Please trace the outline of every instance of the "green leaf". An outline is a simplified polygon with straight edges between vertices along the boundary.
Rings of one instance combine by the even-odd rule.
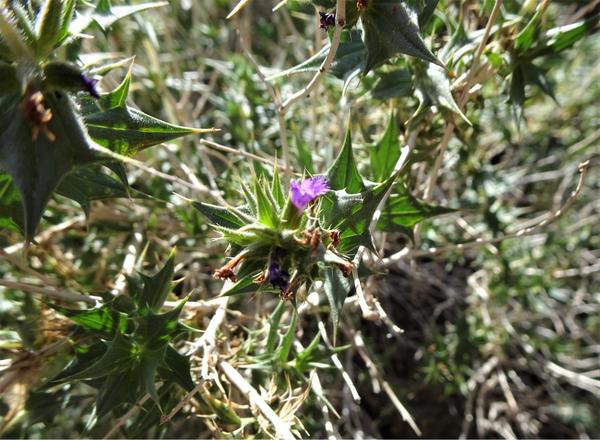
[[[36,34],[34,28],[34,23],[32,22],[32,18],[28,11],[24,6],[17,2],[11,2],[10,7],[18,24],[18,28],[20,29],[23,34],[28,45],[31,46],[35,45],[36,39]]]
[[[376,145],[370,148],[370,159],[373,176],[375,181],[381,181],[387,179],[392,173],[400,154],[399,131],[396,117],[393,113],[390,117],[387,127],[383,135]]]
[[[340,314],[344,304],[345,300],[354,288],[353,285],[352,280],[344,277],[338,268],[331,267],[327,267],[325,271],[324,290],[330,305],[330,316],[333,326],[333,341],[335,342],[340,318]]]
[[[378,229],[387,232],[401,232],[406,233],[419,222],[440,215],[455,212],[454,209],[431,205],[412,196],[405,185],[397,185],[396,188],[398,192],[391,195],[388,199],[382,211],[382,213],[377,225]]]
[[[206,217],[211,223],[230,229],[235,229],[243,227],[246,223],[240,216],[231,210],[223,207],[201,202],[193,202],[192,205]]]
[[[158,372],[161,377],[174,382],[178,384],[188,392],[194,388],[194,383],[190,373],[190,367],[189,358],[180,354],[173,347],[168,346],[165,351],[163,361],[158,368]]]
[[[434,14],[436,7],[440,0],[424,0],[424,5],[422,10],[419,14],[418,18],[419,26],[422,30],[426,26]]]
[[[178,318],[187,299],[181,300],[176,307],[169,311],[161,314],[156,314],[151,311],[137,320],[138,326],[133,335],[134,338],[140,346],[144,347],[144,350],[156,350],[160,349],[170,342],[174,334],[177,332],[179,323]]]
[[[526,83],[533,84],[537,85],[542,91],[544,93],[553,99],[558,106],[558,102],[554,92],[554,89],[550,81],[543,70],[532,63],[522,63],[521,68],[525,78],[524,79]]]
[[[59,40],[61,35],[61,29],[63,21],[63,9],[65,2],[62,0],[46,0],[40,10],[36,18],[36,55],[41,58],[45,57],[52,51]]]
[[[407,69],[401,69],[383,74],[375,85],[371,92],[374,99],[384,100],[394,98],[411,96],[414,88],[412,73]]]
[[[357,71],[363,71],[366,62],[367,52],[366,48],[361,38],[361,34],[358,30],[342,31],[338,49],[330,67],[329,72],[337,78],[344,79]],[[330,50],[330,45],[328,42],[319,52],[297,65],[269,77],[269,80],[277,78],[305,72],[317,72]]]
[[[438,66],[433,64],[428,64],[425,66],[420,65],[415,76],[416,85],[431,101],[437,105],[452,111],[459,115],[467,124],[472,125],[471,123],[460,109],[454,100],[451,90],[449,80],[446,71]]]
[[[101,2],[98,3],[99,7],[92,16],[92,19],[105,31],[117,21],[125,17],[147,10],[162,7],[168,5],[168,1],[163,1],[135,4],[136,5],[111,6],[109,2]]]
[[[64,2],[63,13],[62,17],[60,30],[58,36],[58,40],[57,45],[59,45],[68,37],[69,33],[69,29],[73,16],[75,8],[76,0],[65,0]]]
[[[132,58],[127,73],[120,84],[112,91],[101,95],[98,103],[101,108],[105,110],[121,107],[126,107],[126,100],[128,96],[131,79],[131,75],[134,62]]]
[[[102,333],[111,336],[116,332],[123,333],[127,330],[127,317],[125,314],[111,310],[109,306],[104,306],[92,309],[84,310],[79,310],[69,309],[56,305],[50,305],[56,310],[80,326],[87,330]]]
[[[362,13],[361,18],[364,33],[363,38],[368,54],[365,69],[365,73],[396,55],[404,54],[416,57],[443,67],[442,63],[430,51],[421,37],[418,22],[418,14],[405,1],[395,0],[380,0],[369,2],[367,9]]]
[[[136,361],[133,365],[128,365],[125,369],[114,374],[110,374],[100,388],[96,400],[96,411],[98,417],[102,417],[120,405],[126,403],[133,404],[137,402],[141,396],[142,382],[142,373],[139,365]]]
[[[266,353],[273,354],[275,350],[279,328],[281,319],[285,310],[285,302],[280,300],[276,307],[269,317],[269,330],[267,338],[266,349]]]
[[[257,204],[257,214],[258,222],[268,227],[275,229],[279,228],[279,222],[278,211],[272,198],[268,197],[261,182],[257,179],[254,182],[254,193]]]
[[[90,135],[97,143],[120,154],[127,155],[132,155],[140,150],[187,135],[204,132],[204,130],[173,125],[150,116],[138,110],[127,107],[117,107],[107,110],[85,115],[84,119]]]
[[[155,312],[159,310],[162,306],[174,284],[173,281],[176,251],[174,247],[167,260],[159,271],[155,275],[151,276],[142,275],[144,282],[143,290],[140,298],[134,298],[138,304],[140,308],[145,308]]]
[[[102,172],[100,165],[74,168],[60,183],[56,190],[56,193],[73,200],[80,204],[86,214],[89,215],[90,206],[90,202],[94,200],[100,200],[112,198],[128,198],[130,195],[127,187],[120,181]]]
[[[349,123],[346,133],[343,145],[335,161],[327,172],[327,177],[331,190],[344,190],[349,193],[357,193],[363,190],[364,186],[362,178],[359,173],[353,156],[351,134],[351,128]]]
[[[594,31],[598,30],[598,24],[600,20],[600,13],[588,19],[567,25],[554,28],[547,31],[540,40],[542,43],[539,47],[535,47],[520,56],[524,58],[531,59],[541,56],[556,54],[573,46],[576,42],[580,40],[590,33]]]
[[[87,368],[81,371],[75,373],[67,377],[63,377],[62,381],[70,381],[86,379],[93,379],[107,376],[115,372],[124,371],[130,366],[132,362],[136,362],[138,355],[138,349],[131,339],[118,333],[112,341],[106,342],[107,348],[102,357]]]
[[[238,280],[231,285],[226,291],[222,292],[221,296],[230,296],[243,294],[256,292],[259,286],[253,282],[252,277],[245,277]]]
[[[0,172],[0,228],[5,228],[13,231],[22,233],[24,228],[23,207],[21,196],[11,177],[8,174]]]
[[[343,190],[329,192],[321,198],[321,208],[320,215],[322,224],[330,229],[338,229],[340,233],[340,243],[337,249],[339,253],[353,257],[359,246],[364,246],[374,251],[372,238],[369,232],[369,226],[378,205],[385,193],[392,184],[397,176],[393,175],[384,182],[368,188],[360,193],[350,194]]]
[[[278,359],[283,363],[287,362],[288,357],[290,352],[295,335],[297,323],[298,315],[296,310],[294,308],[292,315],[290,323],[288,328],[283,338],[280,346],[278,352]]]
[[[539,27],[541,23],[541,19],[543,15],[546,8],[540,6],[529,21],[523,29],[519,32],[515,38],[514,43],[514,48],[516,52],[521,53],[529,49],[533,44],[539,31]]]
[[[44,387],[54,385],[65,382],[74,376],[88,369],[100,360],[106,352],[108,347],[107,343],[103,341],[98,341],[89,346],[83,345],[75,348],[75,356],[60,373],[47,382]]]
[[[75,165],[88,163],[98,158],[90,147],[91,142],[75,111],[72,101],[66,94],[57,91],[43,94],[45,107],[51,112],[52,118],[47,125],[40,127],[37,133],[31,122],[26,119],[25,114],[19,108],[19,96],[10,96],[0,99],[0,153],[0,167],[10,174],[22,197],[24,210],[24,231],[27,239],[32,238],[46,206],[48,199],[63,178]],[[35,99],[30,96],[21,99]]]
[[[279,210],[283,209],[286,202],[286,197],[283,190],[279,176],[279,173],[276,165],[273,171],[273,175],[271,185],[271,193],[278,206]]]
[[[141,362],[140,366],[142,381],[145,391],[149,394],[156,404],[161,412],[162,414],[162,409],[156,388],[155,381],[158,365],[163,362],[163,360],[167,346],[166,342],[165,344],[155,349],[144,349],[141,354]]]

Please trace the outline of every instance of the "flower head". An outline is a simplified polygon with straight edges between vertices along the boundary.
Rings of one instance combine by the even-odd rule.
[[[327,12],[321,11],[319,11],[320,19],[320,28],[323,29],[327,29],[327,28],[335,26],[335,15],[336,14]]]
[[[287,290],[289,283],[289,274],[286,270],[281,270],[277,263],[273,263],[269,266],[268,273],[268,280],[274,287],[278,287],[282,290]]]
[[[326,179],[321,176],[307,178],[302,181],[292,180],[290,186],[291,201],[298,210],[304,211],[307,206],[318,197],[328,192],[330,188]]]

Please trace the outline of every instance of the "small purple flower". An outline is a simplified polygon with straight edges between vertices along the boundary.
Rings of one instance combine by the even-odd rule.
[[[81,80],[83,88],[93,97],[97,99],[100,97],[100,96],[96,88],[97,80],[90,78],[86,77],[82,72],[81,76]]]
[[[269,266],[268,273],[268,281],[274,286],[272,287],[277,287],[284,291],[288,288],[289,282],[289,272],[280,269],[278,263],[273,263]]]
[[[291,201],[298,210],[304,211],[308,204],[310,203],[318,197],[328,192],[330,188],[326,179],[321,176],[307,178],[300,182],[296,180],[292,180],[290,185]]]
[[[327,29],[327,28],[335,26],[335,15],[336,14],[327,12],[321,11],[319,11],[320,19],[320,28],[323,29]]]

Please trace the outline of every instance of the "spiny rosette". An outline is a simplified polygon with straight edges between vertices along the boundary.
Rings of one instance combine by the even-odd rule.
[[[262,180],[255,180],[253,192],[246,188],[243,192],[247,203],[236,208],[224,208],[198,202],[193,205],[209,219],[215,228],[230,245],[229,252],[233,255],[228,262],[214,271],[213,276],[218,279],[226,279],[235,284],[226,294],[240,293],[261,290],[277,292],[283,299],[296,300],[302,289],[323,276],[323,270],[328,266],[338,267],[344,276],[350,276],[353,267],[351,262],[337,250],[340,234],[339,230],[326,228],[319,221],[320,198],[330,191],[327,178],[320,176],[291,181],[288,193],[285,198],[275,170],[275,176],[270,184]]]

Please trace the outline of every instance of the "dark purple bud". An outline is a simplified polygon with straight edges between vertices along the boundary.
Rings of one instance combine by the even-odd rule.
[[[335,25],[335,14],[333,13],[326,12],[322,11],[319,11],[320,19],[320,28],[322,29],[326,29],[330,27],[334,27]]]
[[[83,87],[91,96],[97,99],[101,97],[100,96],[96,88],[97,80],[90,78],[86,77],[82,72],[81,77],[81,79]]]
[[[286,270],[281,270],[277,263],[273,263],[269,266],[268,273],[268,279],[269,283],[273,285],[273,287],[277,287],[284,291],[288,288],[289,282],[289,274]]]

